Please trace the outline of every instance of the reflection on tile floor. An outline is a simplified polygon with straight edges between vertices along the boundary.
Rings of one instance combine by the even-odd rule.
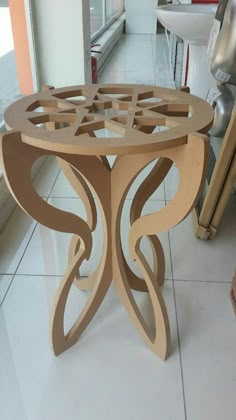
[[[191,215],[186,218],[182,223],[174,228],[170,232],[170,240],[174,280],[191,280],[204,281],[231,282],[236,263],[236,220],[235,216],[236,208],[236,197],[232,197],[225,211],[219,232],[213,241],[202,241],[196,238],[193,234],[193,223]]]
[[[229,288],[235,265],[236,238],[235,197],[233,197],[225,213],[220,231],[214,241],[205,242],[195,239],[191,216],[171,231],[160,235],[166,258],[166,280],[163,291],[169,314],[172,336],[172,353],[167,362],[163,363],[148,350],[131,324],[113,286],[91,324],[77,344],[57,358],[52,355],[48,339],[48,323],[53,299],[67,264],[67,257],[70,235],[51,231],[39,225],[17,208],[0,234],[0,420],[76,420],[80,418],[84,420],[141,420],[145,419],[178,420],[232,420],[235,416],[236,358],[235,317],[229,301]],[[101,82],[120,82],[153,84],[172,87],[171,76],[168,66],[168,52],[164,33],[156,36],[134,35],[124,36],[101,76]],[[86,216],[83,205],[60,171],[55,159],[50,158],[45,162],[34,182],[38,193],[52,205]],[[159,210],[175,195],[179,182],[177,169],[173,166],[165,181],[146,204],[143,214]],[[122,238],[124,251],[128,258],[129,209],[136,190],[150,169],[146,168],[131,188],[125,203],[122,221]],[[72,287],[66,311],[65,326],[69,325],[86,302],[89,294]],[[94,271],[101,254],[102,223],[99,217],[97,229],[94,234],[95,246],[91,260],[82,266],[82,274],[87,275]],[[150,315],[150,305],[146,294],[134,292],[134,296],[147,319]],[[151,264],[151,252],[145,239],[142,245]],[[145,60],[140,58],[140,49],[145,52]],[[134,263],[129,259],[129,264],[136,270]]]
[[[230,285],[221,283],[192,282],[175,282],[175,287],[178,319],[182,358],[183,378],[184,382],[187,414],[187,418],[192,420],[225,419],[229,420],[234,418],[236,405],[235,397],[236,381],[236,330],[235,326],[236,320],[229,302],[229,295]]]
[[[153,412],[157,418],[184,419],[183,402],[176,323],[172,282],[167,282],[164,288],[164,294],[169,313],[173,340],[173,353],[167,364],[163,363],[146,348],[130,321],[113,288],[109,292],[99,312],[79,342],[73,347],[57,358],[52,355],[48,342],[48,320],[53,297],[60,279],[52,277],[16,276],[0,315],[0,327],[1,341],[0,366],[4,366],[4,370],[1,369],[0,386],[1,418],[5,419],[63,420],[67,418],[73,420],[80,419],[153,419]],[[79,293],[80,301],[77,296],[79,290],[75,288],[70,300],[76,308],[85,301],[86,292]],[[140,305],[143,311],[148,311],[147,295],[136,293]],[[165,400],[167,391],[172,404],[167,404]],[[29,302],[24,303],[26,294]],[[14,402],[10,402],[14,393]]]

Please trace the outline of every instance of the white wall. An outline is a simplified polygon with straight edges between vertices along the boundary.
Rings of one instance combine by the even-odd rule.
[[[56,87],[60,87],[70,85],[82,84],[91,82],[90,47],[90,13],[88,0],[31,0],[33,10],[36,50],[36,57],[38,70],[39,84],[50,84]]]
[[[154,10],[157,6],[159,0],[125,0],[126,22],[126,33],[133,33],[152,34],[156,34],[156,28],[157,18]]]

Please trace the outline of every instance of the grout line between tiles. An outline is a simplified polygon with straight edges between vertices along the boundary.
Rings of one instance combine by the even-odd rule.
[[[13,275],[16,276],[33,277],[58,277],[60,278],[64,275],[62,274],[38,274],[22,273],[17,273]],[[163,280],[166,282],[171,282],[174,280],[166,278],[168,279]],[[80,276],[80,278],[88,278],[91,276]],[[7,275],[11,276],[10,275],[10,274],[6,274]],[[14,274],[11,274],[12,275]]]
[[[62,274],[39,274],[23,273],[16,273],[15,276],[33,277],[58,277],[60,278],[64,275]],[[80,276],[80,278],[87,278],[90,276]]]
[[[173,267],[172,254],[171,247],[170,232],[168,230],[168,238],[170,257],[171,270],[172,278],[173,292],[175,311],[176,322],[177,332],[177,338],[178,340],[179,354],[180,370],[181,374],[182,392],[183,398],[184,414],[185,420],[187,420],[186,400],[185,393],[184,379],[183,372],[182,358],[181,349],[180,336],[179,332],[179,328],[177,312],[176,296],[175,291],[175,283],[173,273]],[[166,192],[165,185],[164,183],[164,188],[165,196],[166,198]],[[167,200],[165,200],[165,204],[167,205]]]
[[[3,226],[1,227],[0,232],[1,233],[5,228],[10,219],[13,215],[15,212],[19,207],[16,201],[15,202],[15,206],[14,208],[9,215]],[[46,160],[42,165],[39,170],[40,171],[46,163],[47,159]],[[13,198],[11,197],[13,196],[9,197],[7,201]],[[45,198],[43,195],[42,198]]]
[[[195,280],[179,279],[173,279],[173,281],[178,282],[195,283],[203,283],[210,284],[208,283],[219,284],[230,284],[233,282],[231,281],[222,281],[206,280]]]
[[[1,301],[0,299],[0,310],[1,308],[1,307],[5,299],[9,289],[11,285],[14,278],[14,275],[13,274],[9,275],[11,274],[4,274],[4,276],[12,276],[12,278],[6,290],[4,295],[3,296]]]
[[[26,251],[31,240],[36,228],[38,224],[37,221],[35,225],[35,226],[31,234],[29,239],[23,252],[18,264],[14,273],[11,281],[4,296],[0,305],[0,310],[7,296],[9,290],[13,282],[17,271],[21,263]]]
[[[3,298],[1,303],[0,304],[0,310],[7,296],[9,290],[13,282],[16,275],[18,269],[27,250],[30,242],[35,231],[37,226],[38,226],[38,222],[36,222],[35,226],[26,245],[26,246],[19,261],[10,283]],[[51,192],[54,187],[55,184],[57,180],[61,170],[59,169],[58,173],[49,192],[48,196],[46,201],[48,202],[50,195]]]
[[[47,202],[50,197],[52,191],[58,179],[59,175],[61,171],[60,167],[59,170],[57,174],[53,184],[51,188],[47,197]]]
[[[0,230],[0,234],[3,231],[10,219],[13,215],[15,211],[19,208],[19,205],[15,202],[16,205],[15,206],[13,210],[10,214],[9,216]],[[47,161],[47,157],[45,161],[43,164],[42,164],[39,170],[39,172],[40,172],[42,168],[46,165]],[[40,197],[44,199],[48,197],[43,195]],[[39,173],[33,178],[35,179],[38,175]]]
[[[15,207],[14,208],[10,213],[5,222],[1,228],[0,230],[0,234],[2,233],[10,219],[11,218],[18,207],[17,203],[15,203]],[[7,203],[8,202],[10,198],[7,200],[6,205]]]
[[[50,197],[48,198],[52,199],[50,198],[57,199],[77,199],[81,200],[82,199],[78,196],[58,196],[50,195]]]
[[[170,235],[168,230],[168,238],[170,257],[171,268],[172,278],[173,291],[174,299],[175,312],[176,320],[177,333],[179,352],[179,356],[180,366],[181,376],[182,390],[183,398],[184,412],[185,420],[187,420],[186,400],[185,391],[184,381],[183,370],[182,358],[181,349],[180,337],[179,330],[178,318],[177,311],[177,307],[175,289],[175,282],[173,276],[173,271],[172,254],[171,250]]]
[[[46,197],[46,198],[63,199],[77,199],[81,200],[82,199],[78,196],[54,196],[50,195],[50,197]],[[147,201],[147,202],[150,201],[166,202],[165,198],[161,199],[155,198],[149,198]],[[133,201],[134,198],[126,198],[125,201]],[[95,196],[94,198],[96,200],[97,200]]]
[[[15,206],[14,208],[5,222],[0,230],[0,234],[2,232],[10,219],[12,217],[14,213],[17,209],[19,207],[15,201]],[[44,165],[45,165],[46,161],[42,164],[42,165],[39,170],[39,172]],[[13,197],[11,196],[10,196],[7,201]]]
[[[165,205],[169,204],[168,203],[168,202],[166,198],[166,187],[165,182],[166,176],[163,181],[164,196],[165,200]],[[173,274],[172,272],[172,276],[173,278]],[[170,244],[169,245],[170,247]]]
[[[182,358],[181,347],[179,329],[178,319],[177,308],[176,298],[175,289],[175,283],[173,280],[173,284],[174,300],[175,310],[177,326],[177,334],[178,338],[179,354],[180,363],[181,373],[182,386],[183,396],[183,400],[184,408],[185,420],[187,420],[187,415],[186,402],[185,389],[184,382],[183,367]]]
[[[220,284],[227,284],[231,285],[232,283],[232,281],[221,281],[201,280],[193,280],[179,279],[175,279],[165,278],[165,282],[167,281],[184,282],[189,283],[193,283]],[[28,276],[35,277],[33,276],[42,277],[61,277],[63,276],[63,272],[62,274],[45,274],[25,273],[1,273],[0,271],[0,276]],[[87,278],[90,276],[81,276],[81,278]]]

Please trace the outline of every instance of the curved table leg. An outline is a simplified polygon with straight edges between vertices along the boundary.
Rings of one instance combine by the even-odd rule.
[[[113,251],[113,275],[121,300],[126,308],[131,319],[151,349],[164,360],[168,357],[170,350],[170,331],[168,317],[164,301],[160,289],[164,276],[163,264],[164,260],[163,252],[160,242],[154,242],[156,257],[155,269],[153,273],[140,249],[140,242],[142,237],[147,236],[151,242],[156,240],[154,234],[168,230],[185,218],[191,211],[195,204],[202,189],[206,174],[209,150],[208,137],[197,133],[188,136],[187,144],[174,148],[158,152],[158,157],[163,157],[165,164],[169,165],[168,160],[176,163],[180,173],[180,180],[179,189],[174,199],[158,212],[140,217],[146,194],[146,189],[140,188],[134,200],[131,213],[131,219],[132,223],[129,235],[129,245],[132,258],[138,265],[143,274],[153,307],[155,323],[155,332],[150,331],[136,303],[130,288],[120,240],[120,220],[122,207],[127,190],[127,185],[133,177],[138,168],[146,164],[146,159],[152,160],[157,154],[151,154],[147,156],[125,156],[120,158],[114,168],[112,176],[112,229]],[[160,274],[156,276],[157,267]]]
[[[103,241],[103,254],[99,265],[95,272],[87,279],[82,279],[78,277],[79,268],[84,259],[84,251],[77,238],[73,236],[70,246],[69,253],[70,264],[57,292],[54,307],[51,318],[51,342],[55,354],[59,354],[75,343],[83,332],[99,308],[110,285],[112,278],[111,249],[110,222],[110,198],[107,190],[110,185],[110,175],[108,171],[104,170],[103,163],[94,157],[95,176],[99,177],[100,183],[94,186],[95,188],[102,216],[104,236]],[[73,282],[82,290],[91,290],[87,303],[78,319],[67,334],[65,335],[63,327],[64,312],[70,288]],[[83,173],[93,186],[93,176],[90,170],[91,166],[91,158],[81,159],[72,156],[69,160],[74,174],[79,175],[78,167],[83,168]],[[93,221],[96,220],[96,208],[91,194],[90,201],[86,207],[86,201],[84,200],[87,211],[87,214],[91,208],[90,228],[92,232],[97,224]],[[89,197],[89,189],[87,192],[85,184],[83,194],[87,193],[85,197]],[[84,183],[80,181],[80,187]]]
[[[54,155],[54,153],[41,150],[23,143],[19,132],[10,132],[2,136],[1,142],[2,154],[2,166],[8,186],[19,205],[38,222],[57,231],[73,233],[70,249],[70,255],[73,255],[56,295],[51,316],[50,331],[51,343],[54,353],[58,355],[75,343],[92,319],[100,305],[109,287],[112,278],[111,255],[110,216],[110,197],[107,193],[110,189],[110,174],[101,161],[95,157],[82,157],[60,154],[56,155],[77,170],[79,166],[89,181],[94,184],[102,214],[104,235],[103,255],[98,268],[94,274],[95,280],[92,285],[92,290],[85,306],[81,314],[68,333],[64,333],[64,313],[69,292],[76,275],[82,262],[90,257],[92,246],[92,232],[94,228],[96,219],[95,208],[84,182],[80,182],[80,188],[84,188],[83,196],[87,202],[88,222],[75,215],[58,209],[50,205],[37,194],[32,185],[31,176],[31,169],[34,161],[46,154]],[[96,175],[91,174],[91,164],[92,164]],[[93,177],[96,178],[93,183]]]
[[[156,164],[148,176],[140,186],[136,193],[136,194],[131,206],[130,217],[131,226],[141,215],[141,212],[146,202],[153,193],[158,188],[165,178],[169,171],[173,163],[172,161],[166,158],[160,157]],[[164,284],[165,265],[164,254],[162,249],[158,238],[154,236],[147,236],[150,243],[153,255],[154,263],[154,275],[160,287]],[[143,282],[137,281],[133,285],[135,290],[140,290],[140,286],[142,286]],[[158,260],[157,255],[159,255],[159,264]]]
[[[57,159],[62,170],[68,181],[76,192],[83,202],[86,210],[87,216],[87,222],[89,227],[91,231],[95,230],[97,223],[97,213],[95,203],[91,192],[85,180],[81,174],[76,169],[63,159],[57,157]],[[74,279],[74,283],[79,289],[84,290],[91,290],[96,280],[96,273],[88,278],[81,277],[78,270],[76,274]],[[69,265],[78,251],[80,242],[78,237],[74,235],[72,238],[71,243],[69,248],[68,259]]]
[[[92,290],[87,302],[79,317],[67,334],[64,331],[64,314],[67,300],[69,293],[77,272],[81,264],[85,258],[85,251],[81,245],[79,249],[72,260],[62,280],[55,299],[51,315],[50,329],[51,345],[55,354],[56,355],[60,354],[75,343],[81,335],[94,316],[101,304],[110,284],[112,278],[110,253],[109,244],[109,237],[106,224],[104,222],[104,246],[102,259],[95,274],[96,279],[92,286]]]

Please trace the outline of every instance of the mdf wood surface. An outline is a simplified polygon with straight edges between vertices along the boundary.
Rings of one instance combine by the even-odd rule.
[[[186,135],[195,131],[204,132],[210,127],[213,119],[213,111],[210,105],[201,99],[180,90],[176,90],[151,86],[135,85],[122,85],[94,85],[55,89],[45,89],[41,92],[21,99],[10,106],[5,113],[4,117],[9,128],[18,129],[22,134],[22,142],[47,150],[67,153],[91,155],[118,155],[144,153],[177,146],[186,142]],[[96,138],[96,131],[106,128],[121,137],[111,137],[107,136]],[[158,132],[155,127],[163,127]]]
[[[165,263],[163,250],[157,234],[167,230],[179,223],[193,208],[199,196],[205,179],[209,149],[208,138],[204,135],[190,130],[203,131],[212,123],[213,113],[208,104],[201,100],[185,93],[163,89],[129,85],[105,86],[59,89],[42,92],[50,97],[39,98],[41,93],[25,99],[6,112],[8,126],[17,129],[1,136],[1,155],[3,171],[10,190],[21,207],[37,221],[55,230],[73,233],[68,254],[68,267],[57,292],[52,310],[50,325],[50,339],[53,351],[58,355],[74,344],[89,324],[100,305],[112,281],[114,281],[121,300],[134,324],[149,347],[164,360],[170,353],[170,329],[167,311],[161,290],[164,281]],[[86,220],[68,212],[57,209],[40,198],[34,190],[31,180],[31,169],[34,161],[46,154],[56,156],[66,177],[83,201],[87,214]],[[122,248],[120,230],[121,214],[128,190],[139,173],[151,162],[159,159],[150,173],[138,190],[132,203],[130,215],[129,250],[143,277],[136,276],[128,265]],[[142,210],[147,200],[164,179],[173,163],[177,165],[180,173],[179,189],[172,201],[159,211],[142,217]],[[91,189],[95,192],[103,223],[103,254],[97,269],[89,278],[80,279],[79,269],[84,260],[89,258],[92,248],[92,235],[97,223],[97,214]],[[68,333],[64,332],[64,314],[68,296],[73,283],[83,290],[91,289],[88,299],[82,312]],[[135,301],[132,289],[149,293],[154,315],[155,329],[151,329],[147,324]],[[96,138],[96,128],[114,128],[114,122],[117,131],[122,134],[123,138]],[[150,267],[140,247],[142,237],[148,238],[153,254],[154,266]],[[114,149],[120,151],[112,168],[103,152],[114,153]],[[67,138],[68,131],[74,127],[76,117],[76,132],[81,134]],[[96,100],[96,115],[88,116],[90,108],[94,106]],[[45,123],[44,127],[31,127],[36,117],[36,122]],[[35,113],[35,101],[40,108],[39,116]],[[90,92],[92,105],[88,105],[87,92]],[[160,124],[170,129],[160,132]],[[161,98],[158,103],[156,98],[157,92]],[[155,102],[150,102],[150,98],[155,98]],[[136,103],[143,100],[142,106]],[[157,126],[159,131],[153,134]],[[160,116],[159,111],[166,113]],[[28,111],[31,115],[26,119]],[[55,114],[55,107],[59,108]]]
[[[214,169],[211,180],[206,193],[201,211],[198,218],[198,226],[196,230],[196,234],[199,238],[206,239],[213,239],[216,234],[225,208],[233,188],[233,186],[235,179],[235,164],[236,142],[236,108],[235,106],[230,121],[223,140],[222,144]]]
[[[222,192],[218,201],[217,204],[214,214],[211,221],[211,226],[212,226],[217,230],[219,226],[224,211],[227,204],[232,193],[236,178],[236,155],[235,155],[232,162],[227,175]]]

